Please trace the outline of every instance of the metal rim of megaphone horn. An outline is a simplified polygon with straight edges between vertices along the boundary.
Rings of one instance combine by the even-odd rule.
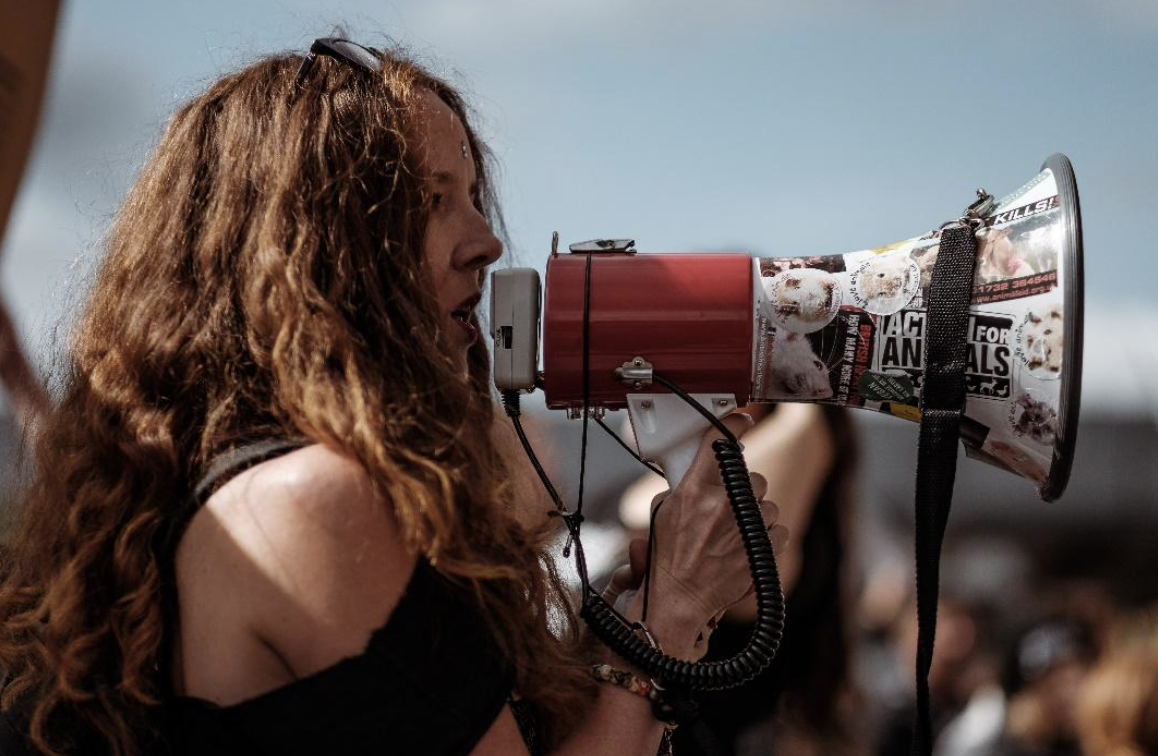
[[[1066,488],[1071,472],[1075,450],[1080,408],[1084,312],[1082,231],[1078,190],[1072,165],[1064,154],[1056,153],[1043,162],[1041,170],[1049,169],[1055,178],[1064,224],[1063,248],[1059,257],[1063,264],[1064,350],[1061,381],[1062,385],[1058,411],[1058,427],[1050,470],[1045,482],[1039,489],[1039,496],[1046,501],[1053,501],[1060,497]]]

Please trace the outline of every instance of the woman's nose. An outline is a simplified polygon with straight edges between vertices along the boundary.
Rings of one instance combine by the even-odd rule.
[[[476,270],[485,268],[498,260],[503,252],[502,242],[496,237],[490,226],[480,214],[469,235],[458,246],[455,252],[455,266],[464,270]]]

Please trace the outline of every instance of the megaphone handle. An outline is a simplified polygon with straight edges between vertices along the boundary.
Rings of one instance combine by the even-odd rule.
[[[622,658],[661,680],[667,691],[663,700],[654,702],[660,719],[679,722],[694,718],[696,706],[685,694],[693,690],[718,690],[739,686],[752,679],[771,664],[781,641],[784,625],[784,601],[774,554],[758,501],[754,494],[739,442],[725,437],[714,440],[711,446],[751,569],[757,607],[756,622],[746,647],[725,660],[691,662],[667,655],[637,633],[638,627],[628,621],[586,583],[580,614],[596,637]]]
[[[659,463],[671,489],[675,489],[689,470],[699,449],[704,432],[710,427],[709,421],[681,398],[673,394],[632,394],[628,396],[628,410],[640,457]],[[735,394],[691,394],[695,400],[717,417],[725,417],[737,408]]]

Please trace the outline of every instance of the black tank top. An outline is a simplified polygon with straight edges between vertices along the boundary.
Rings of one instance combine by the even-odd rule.
[[[468,754],[489,728],[508,699],[514,680],[470,603],[425,563],[419,563],[403,597],[387,624],[373,634],[365,651],[318,673],[241,703],[223,707],[191,697],[175,697],[171,702],[171,738],[174,754],[181,756],[328,754]]]
[[[437,573],[425,560],[419,560],[405,593],[386,624],[373,633],[364,652],[317,673],[241,703],[223,707],[192,697],[174,697],[169,703],[171,713],[170,736],[174,756],[261,756],[385,754],[424,754],[453,756],[468,754],[494,722],[511,695],[514,673],[492,638],[472,596]],[[194,489],[187,510],[175,521],[169,536],[168,564],[190,519],[219,487],[241,471],[306,445],[304,441],[266,440],[242,447],[218,459]],[[175,591],[170,588],[168,605],[175,609]],[[170,627],[175,627],[176,613],[172,610]]]
[[[317,673],[241,703],[224,706],[193,697],[173,696],[165,703],[170,718],[166,728],[172,756],[350,756],[366,754],[420,754],[434,756],[468,755],[509,701],[514,681],[513,670],[495,643],[470,593],[444,578],[425,561],[420,559],[405,592],[387,623],[372,634],[365,651]],[[240,448],[218,459],[199,483],[167,533],[158,555],[169,572],[165,599],[170,639],[177,622],[173,559],[178,541],[194,515],[211,495],[229,479],[252,466],[305,446],[306,441],[266,440]],[[22,744],[0,716],[0,742],[3,756],[20,756]],[[527,710],[516,708],[516,717],[532,755],[541,751]],[[165,648],[161,659],[171,659],[171,648]],[[85,749],[84,756],[103,752]]]

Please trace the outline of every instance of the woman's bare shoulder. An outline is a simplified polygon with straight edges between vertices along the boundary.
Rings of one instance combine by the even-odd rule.
[[[186,598],[217,603],[209,613],[217,616],[223,609],[233,623],[242,624],[285,660],[296,675],[310,674],[363,650],[372,632],[386,622],[402,595],[415,566],[417,557],[405,545],[390,504],[375,492],[368,474],[356,460],[321,445],[313,445],[264,463],[235,477],[214,494],[193,520],[178,552],[179,589],[182,593],[182,612],[186,611]]]

